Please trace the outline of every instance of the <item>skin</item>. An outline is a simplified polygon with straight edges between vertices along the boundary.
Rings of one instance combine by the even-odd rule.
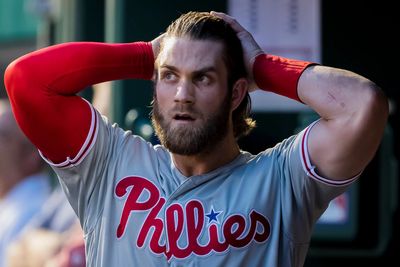
[[[192,40],[185,38],[167,37],[164,41],[162,50],[157,60],[158,79],[156,89],[156,95],[161,112],[172,128],[180,127],[195,128],[204,123],[206,118],[217,111],[227,93],[227,70],[222,57],[222,44],[215,41]],[[238,106],[247,92],[248,82],[244,79],[240,79],[234,85],[231,101],[230,113],[228,125],[228,132],[217,145],[210,147],[195,155],[180,155],[172,152],[173,161],[182,174],[188,177],[205,173],[217,168],[231,161],[238,155],[240,150],[234,137],[232,123],[232,113]],[[181,120],[175,119],[176,114],[190,116],[192,120]]]

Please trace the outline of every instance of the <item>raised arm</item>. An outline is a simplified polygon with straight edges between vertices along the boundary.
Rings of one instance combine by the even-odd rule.
[[[318,174],[327,178],[337,180],[345,180],[358,174],[363,170],[373,157],[377,150],[382,138],[388,115],[388,102],[382,91],[371,81],[359,75],[349,71],[322,66],[302,61],[264,54],[249,32],[244,29],[235,19],[225,14],[215,12],[212,13],[228,22],[237,33],[241,40],[249,72],[253,74],[250,80],[254,79],[254,88],[256,83],[259,88],[280,94],[302,102],[309,106],[321,116],[320,121],[314,125],[310,131],[308,139],[308,152],[312,163],[315,167]]]
[[[309,153],[312,163],[316,166],[318,174],[333,179],[345,179],[358,174],[363,170],[373,157],[379,146],[387,120],[388,112],[388,105],[387,100],[380,88],[368,79],[349,71],[321,66],[313,66],[306,69],[300,78],[298,85],[298,94],[300,99],[314,110],[321,116],[321,120],[310,130],[308,145]]]
[[[9,65],[5,73],[5,84],[17,121],[24,132],[46,157],[56,163],[62,162],[69,158],[74,158],[86,140],[93,117],[89,104],[76,94],[89,85],[111,80],[134,78],[139,79],[150,79],[153,73],[154,59],[151,43],[142,42],[122,44],[112,44],[88,42],[75,42],[52,46],[28,54],[16,60]]]

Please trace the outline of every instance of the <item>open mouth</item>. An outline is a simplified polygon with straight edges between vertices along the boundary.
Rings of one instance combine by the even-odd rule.
[[[195,119],[191,116],[188,114],[176,114],[173,118],[174,120],[181,121],[194,121]]]

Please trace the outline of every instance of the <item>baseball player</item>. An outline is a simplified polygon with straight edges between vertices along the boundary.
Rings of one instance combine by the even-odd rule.
[[[388,113],[387,100],[379,88],[371,81],[354,73],[297,60],[265,54],[247,31],[232,18],[223,13],[189,12],[181,16],[168,27],[166,33],[150,42],[115,44],[83,42],[64,43],[39,50],[19,58],[8,67],[5,76],[6,86],[19,125],[58,174],[63,188],[85,231],[87,266],[303,266],[314,224],[332,199],[342,193],[356,179],[372,158],[381,140]],[[111,123],[76,93],[89,85],[109,80],[152,78],[155,85],[152,120],[161,145],[153,145]],[[249,117],[250,104],[248,92],[256,88],[271,91],[300,101],[314,109],[322,117],[298,134],[290,137],[257,155],[252,155],[238,148],[237,140],[250,131],[255,124]]]

